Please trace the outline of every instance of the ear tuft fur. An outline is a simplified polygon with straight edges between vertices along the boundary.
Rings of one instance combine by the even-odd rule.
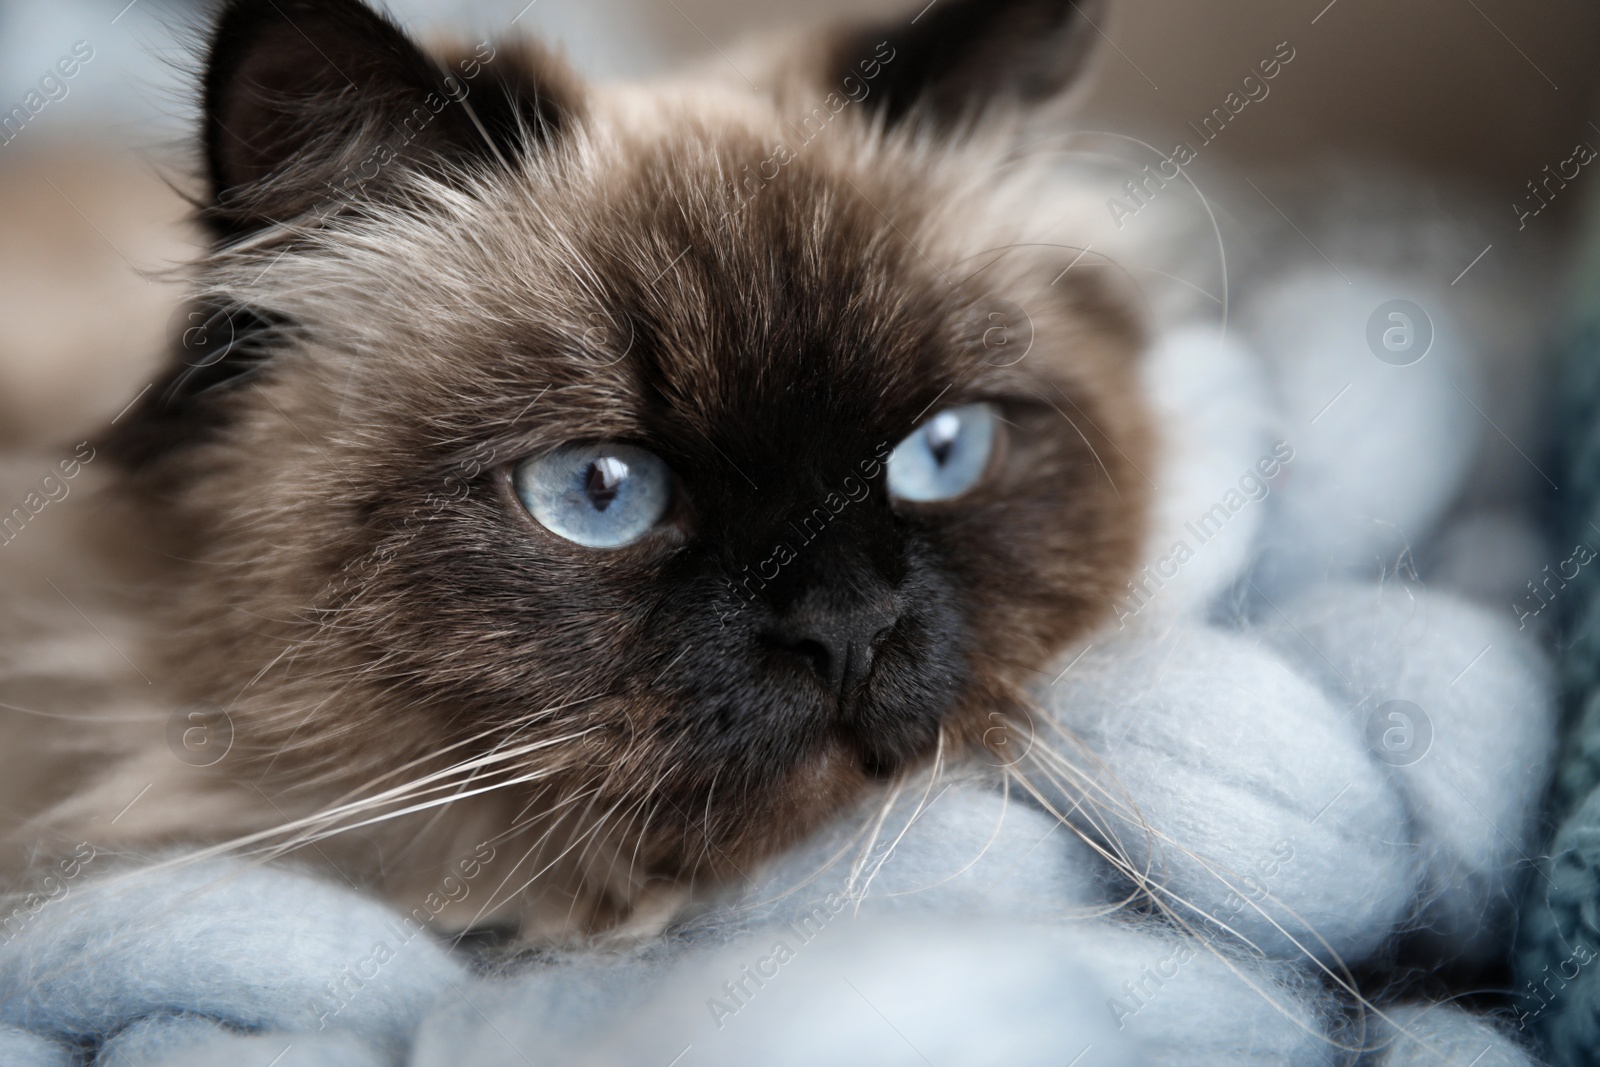
[[[471,167],[505,167],[537,145],[552,144],[580,117],[583,89],[566,66],[531,42],[488,42],[427,54],[396,25],[359,0],[229,0],[220,10],[209,42],[203,82],[203,149],[209,188],[200,214],[220,243],[243,237],[277,223],[301,222],[314,213],[336,214],[361,201],[395,200],[396,179],[408,170],[423,169],[447,179]],[[251,380],[266,367],[294,324],[268,309],[198,304],[186,309],[166,374],[109,432],[104,442],[111,454],[140,469],[182,446],[209,437],[227,420],[217,398]]]
[[[357,0],[233,0],[222,9],[211,39],[204,78],[204,145],[212,202],[206,218],[225,237],[301,216],[320,204],[380,194],[397,169],[483,163],[505,165],[532,141],[553,137],[577,106],[569,75],[530,47],[498,47],[486,41],[461,55],[442,58],[426,54],[394,23]]]

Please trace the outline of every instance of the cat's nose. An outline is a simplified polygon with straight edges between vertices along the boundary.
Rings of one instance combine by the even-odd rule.
[[[890,605],[860,603],[832,604],[806,598],[785,613],[770,633],[777,646],[801,657],[828,687],[843,695],[856,689],[870,674],[879,645],[896,623],[897,615]]]

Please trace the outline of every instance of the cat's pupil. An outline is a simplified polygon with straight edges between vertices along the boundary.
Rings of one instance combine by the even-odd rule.
[[[604,512],[619,495],[621,485],[628,475],[628,465],[616,457],[601,457],[591,462],[586,476],[585,493],[597,511]]]
[[[946,465],[961,430],[961,420],[955,413],[945,412],[935,417],[927,426],[925,437],[930,453],[941,467]]]

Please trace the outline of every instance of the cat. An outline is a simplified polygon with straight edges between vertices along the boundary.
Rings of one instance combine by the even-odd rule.
[[[507,916],[531,939],[651,926],[758,865],[895,777],[995,748],[1045,664],[1111,616],[1144,544],[1154,431],[1137,379],[1146,325],[1133,297],[1061,239],[1026,130],[1059,114],[1093,56],[1099,5],[1068,0],[942,0],[890,24],[846,27],[760,46],[655,85],[589,85],[538,44],[501,39],[428,51],[360,0],[230,0],[211,29],[202,78],[200,222],[212,243],[192,269],[193,308],[164,376],[92,444],[103,497],[78,502],[89,552],[124,572],[15,594],[57,621],[8,624],[4,702],[28,705],[15,668],[60,625],[100,620],[75,670],[95,714],[32,718],[10,735],[5,794],[21,856],[93,845],[142,857],[224,850],[317,863],[401,901],[472,855],[492,871],[457,922]],[[0,567],[24,571],[26,553],[62,550],[31,529],[0,551]]]

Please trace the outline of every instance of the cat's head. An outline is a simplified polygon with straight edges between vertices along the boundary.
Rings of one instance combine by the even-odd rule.
[[[201,305],[170,376],[120,428],[123,451],[173,507],[190,556],[171,661],[185,697],[219,704],[235,722],[236,752],[218,771],[353,787],[476,760],[444,783],[462,793],[516,779],[507,820],[578,856],[574,877],[620,902],[647,879],[726,878],[912,764],[981,747],[1052,656],[1104,618],[1130,573],[1143,529],[1145,421],[1135,382],[1138,320],[1080,249],[1051,236],[1022,121],[1074,81],[1096,29],[1070,0],[942,0],[894,25],[856,29],[713,62],[701,75],[645,86],[589,86],[536,46],[497,41],[427,52],[355,0],[236,0],[220,15],[204,80],[205,218],[217,242],[196,273]]]

